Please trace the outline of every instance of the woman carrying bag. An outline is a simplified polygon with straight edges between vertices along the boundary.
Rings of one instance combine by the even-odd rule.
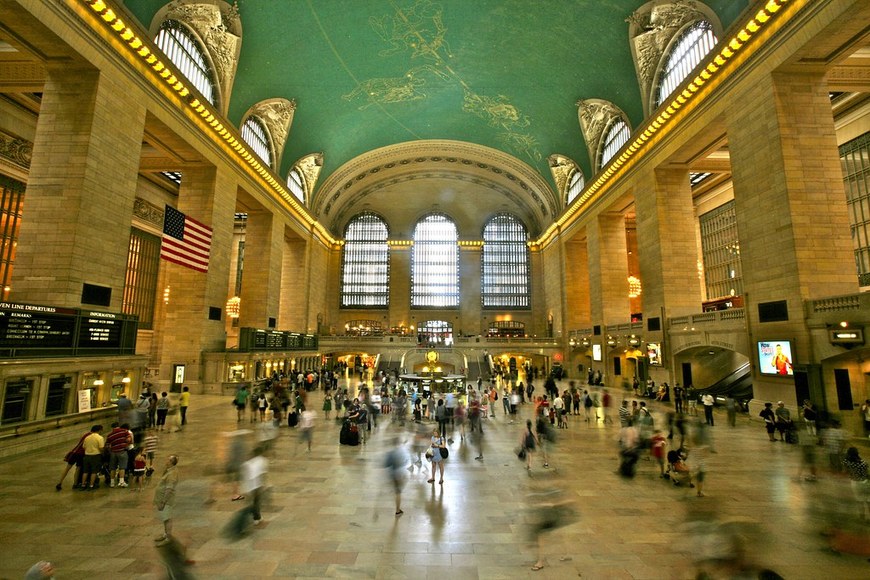
[[[440,428],[435,428],[432,433],[430,450],[427,452],[427,456],[430,460],[432,464],[432,473],[428,483],[434,483],[435,477],[436,466],[438,466],[440,474],[439,484],[443,484],[444,480],[444,463],[447,456],[447,450],[445,441],[440,432]]]

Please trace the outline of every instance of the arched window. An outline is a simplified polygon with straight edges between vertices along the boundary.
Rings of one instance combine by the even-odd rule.
[[[601,146],[600,155],[600,160],[598,164],[599,169],[603,168],[606,164],[622,147],[627,142],[630,137],[630,129],[623,119],[619,117],[613,117],[609,123]]]
[[[241,137],[261,159],[265,162],[267,166],[271,167],[273,157],[268,132],[263,122],[257,116],[250,116],[244,122],[241,129]]]
[[[659,107],[667,98],[688,76],[700,62],[704,59],[717,43],[717,39],[713,31],[712,24],[705,20],[700,20],[687,27],[674,41],[661,70],[653,108]]]
[[[383,308],[389,306],[389,262],[388,231],[386,222],[377,215],[366,212],[355,217],[348,225],[345,232],[345,242],[343,250],[341,294],[341,307],[346,308]]]
[[[456,225],[447,217],[439,214],[433,214],[425,217],[416,224],[413,235],[413,243],[411,271],[411,307],[459,307],[459,271],[458,236]]]
[[[207,101],[213,105],[218,106],[216,86],[213,72],[205,56],[205,52],[196,39],[186,27],[178,22],[170,19],[163,22],[160,27],[155,42],[184,76],[188,79]]]
[[[566,206],[570,204],[579,194],[585,188],[585,181],[582,171],[576,170],[571,176],[567,190],[566,197]]]
[[[295,167],[289,171],[287,182],[287,188],[303,203],[305,203],[305,190],[302,177],[299,171]]]
[[[500,214],[487,221],[483,231],[483,240],[481,292],[482,304],[483,308],[530,308],[529,262],[526,227],[516,218],[508,214]]]

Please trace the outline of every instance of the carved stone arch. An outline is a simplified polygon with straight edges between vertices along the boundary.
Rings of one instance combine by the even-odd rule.
[[[568,157],[558,154],[553,154],[549,156],[548,161],[553,177],[557,187],[557,191],[563,203],[563,208],[567,206],[567,197],[572,178],[578,171],[585,178],[581,169],[577,163]]]
[[[243,116],[240,123],[240,128],[252,116],[257,118],[263,124],[269,137],[272,157],[272,169],[277,172],[281,164],[281,160],[296,109],[296,102],[282,98],[273,98],[261,101],[253,105]]]
[[[304,202],[307,206],[313,195],[323,164],[323,152],[317,152],[306,155],[295,162],[290,168],[287,176],[295,170],[299,176],[301,180],[305,198]]]
[[[156,36],[163,22],[167,20],[173,20],[185,26],[195,37],[201,45],[216,77],[218,98],[218,110],[224,115],[228,114],[230,97],[238,65],[242,39],[242,29],[237,2],[231,5],[223,0],[173,0],[158,11],[153,18],[150,29],[151,37]]]
[[[710,23],[718,39],[722,37],[723,30],[720,20],[714,11],[703,3],[692,0],[654,0],[643,5],[626,19],[629,24],[629,40],[639,84],[645,117],[652,113],[652,106],[658,79],[667,60],[672,44],[684,29],[701,20],[705,20]]]
[[[631,124],[627,116],[621,109],[611,102],[603,99],[586,99],[578,101],[578,114],[581,131],[585,139],[590,159],[593,161],[593,168],[596,172],[601,164],[599,162],[606,133],[613,120],[619,118],[631,129]]]

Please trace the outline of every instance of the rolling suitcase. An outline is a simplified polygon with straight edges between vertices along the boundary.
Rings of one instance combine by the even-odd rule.
[[[342,426],[340,433],[340,444],[345,445],[354,446],[359,445],[359,432],[357,426],[349,421],[345,421]]]

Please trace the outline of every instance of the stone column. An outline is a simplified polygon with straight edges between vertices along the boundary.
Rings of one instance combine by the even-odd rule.
[[[454,337],[459,336],[460,331],[465,334],[479,334],[483,312],[482,311],[482,283],[481,274],[482,246],[469,246],[463,245],[459,247],[460,277],[459,285],[460,289],[460,317],[454,331]]]
[[[280,293],[280,314],[278,324],[279,328],[299,332],[303,332],[306,326],[303,309],[298,306],[304,301],[303,295],[309,291],[314,291],[318,289],[303,286],[302,282],[306,279],[304,272],[306,249],[306,242],[295,236],[290,239],[283,240]]]
[[[230,254],[232,250],[233,226],[237,185],[230,171],[213,167],[190,168],[183,171],[178,201],[178,210],[213,229],[213,234],[208,273],[203,273],[169,262],[163,262],[163,287],[168,300],[159,308],[160,325],[156,324],[155,337],[156,353],[152,359],[160,364],[160,381],[164,386],[169,382],[174,364],[184,364],[186,369],[185,382],[194,393],[199,392],[201,352],[224,350],[226,341],[226,334],[223,320],[225,303],[228,295]],[[220,315],[216,321],[209,318],[210,308],[217,308]]]
[[[145,107],[134,100],[118,98],[125,90],[97,71],[64,63],[46,66],[46,80],[37,127],[12,282],[11,300],[70,307],[81,306],[83,283],[107,288],[110,294],[108,309],[120,312],[124,285],[128,248],[145,118]]]
[[[390,271],[389,298],[389,311],[388,322],[392,326],[404,323],[408,328],[412,323],[415,327],[414,334],[416,336],[417,321],[410,318],[410,296],[411,258],[412,246],[390,243],[389,256]]]
[[[593,323],[608,325],[623,323],[630,321],[630,307],[628,295],[628,266],[624,215],[616,213],[601,213],[591,227],[587,228],[590,309]]]
[[[687,169],[659,169],[645,179],[638,179],[639,184],[650,184],[649,188],[637,190],[635,194],[638,255],[642,288],[642,301],[644,315],[657,316],[664,311],[665,318],[697,313],[701,311],[702,296],[700,282],[697,275],[697,240],[691,188]]]
[[[269,211],[259,209],[248,213],[245,238],[245,260],[243,265],[244,271],[242,277],[239,325],[243,327],[268,328],[269,318],[274,318],[277,326],[281,288],[284,245],[284,224]],[[291,285],[287,292],[294,290]]]
[[[565,283],[561,293],[564,297],[566,313],[566,331],[588,327],[592,321],[590,295],[590,270],[589,257],[587,249],[587,240],[578,241],[572,240],[564,244],[565,267]]]
[[[824,77],[814,72],[802,73],[774,73],[754,84],[733,101],[727,121],[748,321],[752,340],[792,339],[795,363],[813,363],[809,333],[804,316],[804,300],[856,293],[858,289],[842,175],[828,90]],[[797,404],[793,381],[758,374],[755,358],[754,392],[757,401],[781,399],[794,409]],[[785,300],[788,320],[759,322],[759,304]]]

